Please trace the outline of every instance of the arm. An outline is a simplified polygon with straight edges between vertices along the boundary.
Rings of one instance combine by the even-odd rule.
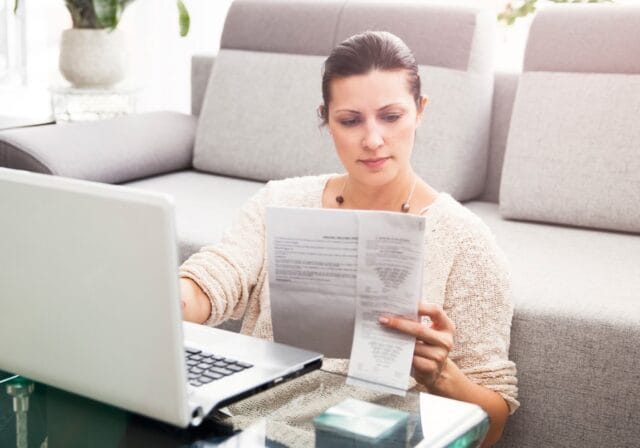
[[[204,247],[185,261],[179,271],[184,320],[215,326],[230,318],[238,319],[243,316],[252,298],[259,294],[265,273],[265,235],[264,212],[269,187],[264,187],[243,206],[230,229],[225,233],[220,243]]]
[[[505,401],[498,393],[472,382],[457,366],[448,356],[453,346],[455,327],[440,306],[432,304],[421,303],[419,307],[419,316],[429,316],[433,324],[429,327],[421,323],[398,317],[388,316],[380,318],[380,323],[388,328],[392,328],[415,337],[417,341],[413,361],[415,380],[431,393],[458,400],[476,404],[483,408],[490,418],[490,427],[484,442],[483,446],[491,446],[500,438],[509,414],[509,409]]]
[[[206,322],[211,315],[212,308],[210,300],[202,289],[192,280],[183,276],[180,281],[181,304],[183,315],[183,319],[187,321],[202,324]]]
[[[381,323],[416,337],[417,341],[413,363],[416,380],[430,392],[451,398],[478,404],[490,415],[491,423],[485,442],[485,446],[495,443],[501,435],[510,411],[517,409],[515,367],[508,357],[512,306],[509,299],[509,280],[505,260],[490,236],[483,232],[475,232],[459,242],[459,249],[450,272],[445,294],[445,310],[435,305],[420,305],[420,315],[431,317],[432,326],[396,317],[389,317]]]

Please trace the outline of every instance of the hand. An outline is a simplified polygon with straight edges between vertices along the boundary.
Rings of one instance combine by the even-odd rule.
[[[388,328],[392,328],[406,334],[416,338],[416,342],[412,364],[416,381],[425,386],[428,390],[433,391],[447,363],[449,353],[453,347],[455,327],[440,305],[420,303],[418,313],[419,317],[428,316],[431,320],[431,326],[405,318],[397,316],[384,316],[379,319],[380,324]]]
[[[180,289],[181,307],[184,320],[197,323],[205,323],[211,314],[211,305],[209,300],[205,293],[193,280],[182,277],[180,279]]]

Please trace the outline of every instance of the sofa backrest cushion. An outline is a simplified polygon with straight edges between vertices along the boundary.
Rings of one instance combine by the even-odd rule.
[[[589,5],[566,21],[567,8],[553,8],[540,12],[533,22],[525,57],[525,70],[520,78],[512,116],[500,188],[500,210],[503,217],[640,233],[640,128],[637,124],[640,116],[640,65],[625,63],[625,59],[638,59],[637,45],[622,46],[624,35],[630,41],[637,39],[636,33],[640,26],[640,8],[605,8]],[[562,56],[571,54],[565,47],[571,43],[575,54],[590,55],[591,66],[586,62],[567,62],[554,53],[556,49]],[[598,39],[578,40],[583,30],[593,28],[595,22],[603,32]],[[548,50],[548,59],[544,60],[540,48]],[[627,26],[631,16],[636,27]]]
[[[321,101],[319,88],[321,81],[320,68],[325,57],[264,52],[222,49],[218,55],[210,77],[197,131],[193,166],[199,170],[262,181],[325,172],[336,172],[340,166],[327,131],[320,127],[316,110]]]
[[[194,151],[194,168],[203,171],[262,180],[342,170],[327,132],[319,127],[317,108],[321,102],[321,70],[323,61],[334,46],[348,36],[370,29],[387,30],[403,38],[416,54],[423,80],[423,91],[431,100],[416,141],[414,165],[415,170],[436,188],[450,193],[461,201],[480,195],[484,187],[493,77],[490,63],[493,40],[494,17],[472,9],[413,4],[341,2],[240,1],[231,6],[221,41],[222,46],[212,70],[200,115]]]

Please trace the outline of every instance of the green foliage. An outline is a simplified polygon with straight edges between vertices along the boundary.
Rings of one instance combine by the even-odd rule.
[[[180,36],[183,37],[187,35],[189,30],[190,24],[190,17],[186,8],[182,0],[177,0],[177,5],[179,13]]]
[[[524,17],[535,12],[538,0],[522,0],[518,2],[509,1],[502,12],[498,14],[498,21],[501,21],[508,25],[512,25],[518,18]],[[556,3],[596,3],[613,2],[613,0],[547,0]]]
[[[116,28],[126,7],[135,0],[64,0],[67,8],[69,10],[74,28],[99,29],[107,28],[112,30]],[[188,34],[190,23],[190,17],[187,9],[182,0],[176,0],[179,13],[179,18],[180,36],[184,37]],[[19,0],[15,0],[14,7],[14,13],[16,13],[19,5]]]

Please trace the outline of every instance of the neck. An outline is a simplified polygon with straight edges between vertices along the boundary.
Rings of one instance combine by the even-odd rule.
[[[415,174],[411,169],[406,172],[399,175],[388,183],[376,186],[372,186],[359,182],[355,179],[347,176],[345,179],[346,184],[343,193],[346,208],[369,210],[401,211],[402,204],[407,201],[412,192],[412,189],[417,178]]]

